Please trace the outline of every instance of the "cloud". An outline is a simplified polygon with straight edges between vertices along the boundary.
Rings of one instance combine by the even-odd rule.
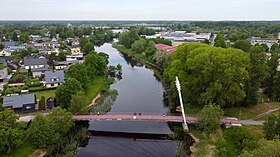
[[[113,20],[118,19],[138,19],[142,20],[146,19],[163,20],[221,20],[230,20],[234,19],[238,20],[275,19],[279,19],[280,11],[277,7],[280,6],[280,0],[201,0],[117,0],[79,0],[81,1],[73,0],[9,0],[9,2],[1,3],[1,10],[0,19],[58,19],[109,19]]]

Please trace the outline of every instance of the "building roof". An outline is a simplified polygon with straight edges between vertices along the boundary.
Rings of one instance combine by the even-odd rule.
[[[29,57],[24,57],[24,64],[25,66],[36,65],[47,65],[47,59],[45,58],[38,58],[31,56],[27,56]]]
[[[163,44],[156,44],[155,47],[157,50],[161,50],[166,51],[169,53],[173,53],[176,49],[176,47],[175,46],[171,46]]]
[[[63,70],[59,70],[55,71],[49,70],[51,71],[45,71],[45,84],[49,84],[60,83],[64,82],[64,72]]]
[[[9,48],[11,46],[15,46],[15,42],[11,41],[7,41],[3,42],[0,42],[0,46],[1,44],[5,46],[5,48]]]
[[[5,59],[4,58],[0,58],[0,64],[4,65],[2,66],[7,66],[7,63]]]
[[[22,49],[26,49],[26,46],[18,45],[20,46],[10,46],[10,48],[8,49],[13,50]]]
[[[35,95],[33,94],[25,94],[23,95],[17,95],[9,96],[5,96],[3,100],[3,105],[7,107],[12,106],[14,108],[22,108],[24,104],[31,104],[35,103]]]

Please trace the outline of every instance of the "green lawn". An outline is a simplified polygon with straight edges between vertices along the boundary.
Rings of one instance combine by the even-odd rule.
[[[28,142],[23,143],[20,147],[16,148],[14,148],[16,149],[9,154],[6,154],[0,155],[2,157],[27,157],[32,154],[35,150],[32,146],[32,144],[31,143],[27,141]]]
[[[267,120],[269,116],[269,115],[268,115],[255,119],[258,120]],[[277,111],[270,114],[271,116],[271,114],[275,114],[273,115],[278,116],[280,113],[280,111]]]
[[[237,107],[224,109],[225,116],[229,116],[236,117],[240,119],[249,119],[253,118],[258,115],[273,109],[275,109],[280,107],[280,103],[278,102],[272,102],[270,103],[265,103],[259,104],[255,106],[251,107]]]
[[[40,96],[45,96],[46,100],[47,99],[50,97],[55,97],[55,89],[53,90],[49,90],[36,92],[32,92],[32,94],[35,94],[37,99],[40,99],[42,97]]]
[[[88,101],[89,103],[93,100],[91,99],[94,99],[100,91],[103,86],[104,86],[105,82],[105,78],[100,76],[100,77],[95,78],[92,82],[90,82],[86,91],[85,90],[86,96],[87,103]]]
[[[262,125],[258,126],[246,125],[241,126],[245,128],[253,135],[254,138],[258,140],[264,138],[265,136],[263,132],[263,127]]]

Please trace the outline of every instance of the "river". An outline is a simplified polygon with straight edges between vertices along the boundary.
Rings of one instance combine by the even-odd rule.
[[[103,46],[95,48],[97,52],[103,52],[109,55],[109,65],[113,65],[122,64],[122,79],[118,80],[109,87],[112,89],[118,89],[118,96],[111,109],[110,112],[132,114],[137,113],[137,115],[142,114],[165,114],[168,109],[165,105],[163,99],[163,95],[164,89],[161,82],[155,77],[153,71],[147,68],[140,63],[130,59],[127,57],[121,54],[109,43],[105,43]],[[177,141],[164,140],[125,138],[102,136],[92,136],[89,140],[87,145],[79,150],[75,157],[86,157],[90,156],[95,157],[132,157],[136,156],[143,157],[174,157],[176,154]],[[89,130],[100,131],[118,132],[139,133],[160,133],[165,134],[172,133],[167,123],[156,122],[126,121],[91,121],[90,123]]]

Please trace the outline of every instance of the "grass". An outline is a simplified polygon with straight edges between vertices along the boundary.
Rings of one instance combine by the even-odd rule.
[[[186,114],[195,114],[199,113],[199,111],[203,108],[199,107],[196,107],[189,104],[185,104],[184,107]]]
[[[270,110],[275,109],[280,107],[280,103],[278,102],[273,102],[269,103],[262,103],[252,107],[237,107],[224,109],[225,116],[229,116],[238,118],[239,119],[252,119],[256,116],[260,114],[264,113]]]
[[[274,114],[276,116],[280,114],[280,111],[279,110],[270,114],[256,119],[257,120],[267,120],[270,115]]]
[[[104,86],[105,82],[105,78],[100,76],[100,77],[95,78],[92,82],[90,82],[86,91],[85,90],[86,96],[87,103],[88,101],[89,103],[93,100],[91,99],[94,99],[100,91],[103,86]]]
[[[27,157],[31,155],[35,150],[32,145],[29,141],[28,141],[24,143],[13,151],[9,154],[0,155],[2,157]]]
[[[263,127],[262,125],[258,126],[246,125],[241,126],[245,128],[252,134],[252,136],[257,140],[259,140],[265,137],[265,135],[264,135],[262,127]]]
[[[196,129],[191,132],[195,137],[199,139],[200,140],[196,143],[194,145],[192,148],[193,152],[192,156],[197,157],[214,156],[215,156],[216,149],[215,144],[218,140],[222,138],[222,131],[216,131],[215,133],[211,134],[207,134],[200,131]]]
[[[49,90],[36,92],[32,92],[32,94],[35,94],[37,99],[41,99],[41,96],[45,96],[46,100],[47,99],[51,97],[55,97],[55,89],[53,90]]]

